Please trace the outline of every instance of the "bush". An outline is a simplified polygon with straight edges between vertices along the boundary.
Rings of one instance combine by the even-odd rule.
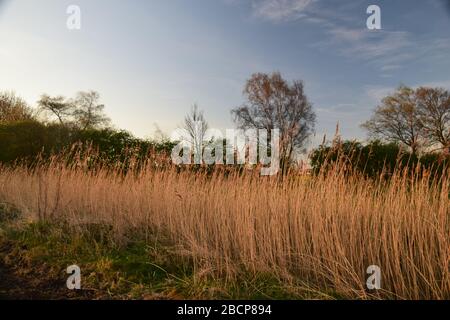
[[[37,155],[41,151],[44,149],[48,149],[47,142],[47,135],[48,133],[45,126],[35,121],[25,121],[21,122],[8,123],[0,125],[0,162],[11,162],[17,159],[22,159]]]
[[[110,129],[104,129],[100,130],[96,129],[82,130],[76,128],[58,124],[52,124],[46,125],[36,121],[23,121],[0,124],[0,163],[12,163],[19,160],[34,161],[39,156],[44,159],[69,149],[75,144],[81,145],[84,150],[89,148],[95,150],[102,159],[110,163],[119,162],[132,156],[142,159],[151,152],[164,153],[169,153],[174,145],[169,142],[163,142],[159,143],[140,139],[133,137],[129,132]]]
[[[338,142],[331,146],[321,146],[313,151],[310,156],[313,171],[317,174],[321,171],[326,170],[339,161],[347,165],[350,171],[358,172],[372,178],[377,178],[382,176],[389,177],[393,173],[395,169],[407,169],[413,172],[418,167],[427,170],[436,174],[440,174],[449,167],[450,157],[435,153],[425,154],[419,158],[401,148],[398,144],[392,143],[383,143],[379,141],[373,141],[364,146],[361,142],[352,141]]]

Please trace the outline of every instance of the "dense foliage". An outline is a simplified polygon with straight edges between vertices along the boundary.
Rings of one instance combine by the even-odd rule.
[[[132,151],[134,156],[144,156],[151,152],[170,152],[173,146],[171,142],[153,142],[136,138],[126,131],[121,131],[108,128],[104,129],[89,129],[83,130],[76,127],[72,127],[55,123],[51,124],[45,124],[35,121],[23,121],[21,122],[12,122],[0,124],[0,162],[7,163],[11,163],[17,160],[33,160],[39,155],[45,158],[71,148],[75,144],[94,149],[102,158],[113,162],[120,161],[123,157],[129,156]]]
[[[360,142],[352,141],[336,142],[332,145],[322,145],[311,153],[310,158],[314,173],[319,173],[320,170],[324,170],[339,161],[345,163],[350,170],[362,173],[369,177],[376,178],[382,176],[389,176],[393,173],[394,169],[402,169],[407,167],[411,170],[415,170],[419,168],[438,173],[442,173],[445,169],[449,168],[450,160],[450,156],[439,153],[426,153],[419,156],[413,154],[409,152],[396,143],[383,143],[377,140],[364,145]]]

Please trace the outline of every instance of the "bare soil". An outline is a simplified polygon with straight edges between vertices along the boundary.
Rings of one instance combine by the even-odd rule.
[[[67,289],[64,277],[55,277],[54,275],[45,264],[40,265],[24,263],[21,259],[14,254],[12,242],[0,243],[0,300],[50,300],[83,299],[95,299],[95,292],[87,291],[74,291]]]

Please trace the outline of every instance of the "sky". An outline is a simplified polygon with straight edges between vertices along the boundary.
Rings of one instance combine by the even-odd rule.
[[[106,111],[117,128],[125,129],[140,137],[151,137],[155,131],[155,124],[168,135],[182,123],[184,116],[196,102],[203,111],[211,127],[219,129],[234,128],[230,110],[244,103],[243,89],[245,82],[253,73],[278,71],[288,80],[303,80],[307,95],[317,115],[316,135],[311,139],[311,145],[322,140],[324,134],[331,138],[338,122],[343,138],[364,140],[367,134],[360,127],[383,97],[401,84],[415,87],[423,85],[450,88],[450,1],[444,0],[212,0],[39,0],[0,0],[0,90],[12,90],[34,106],[42,93],[72,97],[79,91],[94,90],[99,92]],[[378,5],[381,10],[381,30],[369,30],[366,25],[368,5]],[[68,5],[78,5],[81,11],[81,30],[69,30],[66,26]]]

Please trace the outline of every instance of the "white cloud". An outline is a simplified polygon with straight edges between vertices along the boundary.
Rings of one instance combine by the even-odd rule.
[[[400,65],[391,64],[387,64],[389,65],[385,65],[381,67],[381,70],[384,71],[394,71],[402,68],[401,67]]]
[[[229,3],[250,5],[254,17],[274,23],[280,23],[299,20],[303,23],[310,24],[319,29],[323,34],[316,42],[309,45],[310,47],[330,51],[353,60],[362,61],[372,66],[379,71],[381,77],[390,77],[408,64],[421,61],[447,61],[450,48],[450,38],[428,38],[412,32],[386,29],[380,30],[368,30],[361,22],[365,22],[365,11],[361,11],[361,6],[356,2],[347,2],[340,7],[330,8],[325,1],[313,0],[222,0]],[[360,15],[349,14],[358,10]]]
[[[339,42],[343,41],[348,42],[354,42],[362,40],[366,37],[366,33],[365,33],[364,29],[353,29],[342,27],[335,27],[331,29],[330,28],[329,32],[333,37],[334,40]]]
[[[367,96],[371,103],[379,104],[383,98],[394,93],[399,86],[366,86],[365,89],[366,96]],[[416,89],[420,87],[437,87],[446,89],[450,90],[450,80],[446,80],[442,81],[438,81],[421,83],[416,83],[412,85],[405,84],[411,88]]]
[[[340,104],[329,106],[331,107],[321,108],[316,108],[316,110],[320,113],[327,114],[340,115],[344,114],[348,116],[352,114],[355,114],[355,110],[358,110],[358,106],[356,104],[352,103],[340,103]]]
[[[443,88],[449,90],[450,90],[450,80],[446,80],[448,81],[436,81],[432,82],[424,83],[420,85],[414,86],[417,87],[423,86],[426,87],[436,87]]]
[[[252,2],[253,14],[258,17],[274,22],[278,22],[294,20],[299,18],[306,17],[305,11],[315,0],[257,0]]]
[[[380,103],[383,98],[389,95],[395,91],[395,87],[385,86],[366,86],[365,88],[366,94],[373,105],[373,103],[377,104]]]
[[[395,60],[401,60],[407,58],[403,55],[401,56],[395,55],[405,49],[415,44],[411,39],[411,35],[407,32],[397,31],[381,31],[375,32],[365,29],[361,29],[341,27],[336,27],[328,30],[328,32],[331,36],[330,40],[326,42],[322,42],[321,45],[339,45],[341,53],[352,58],[356,57],[365,60],[370,60],[385,57],[390,57],[390,65],[394,64]]]

